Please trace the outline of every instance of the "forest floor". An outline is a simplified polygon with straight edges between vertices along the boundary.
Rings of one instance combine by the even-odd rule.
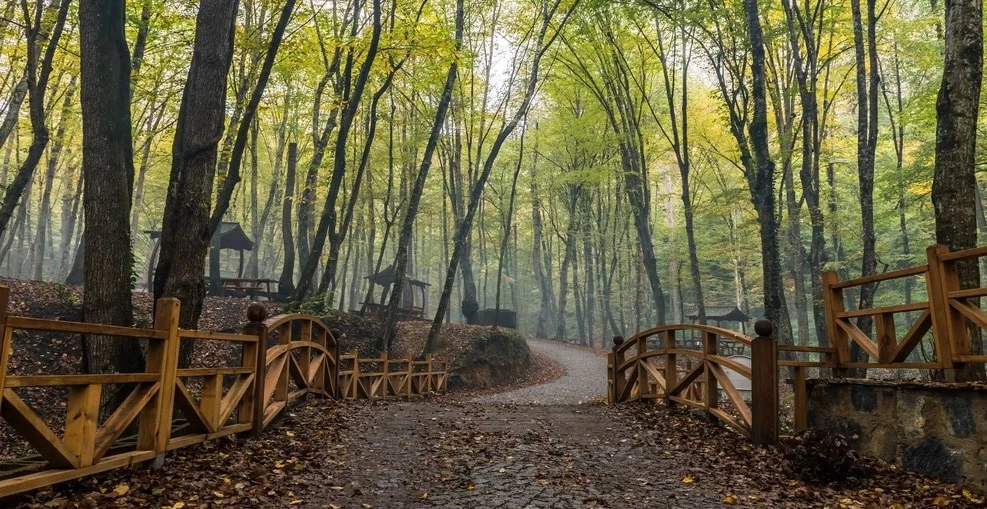
[[[258,439],[226,438],[169,453],[164,466],[156,471],[140,466],[112,471],[1,501],[0,506],[32,508],[162,507],[175,509],[197,507],[496,507],[653,507],[700,508],[728,505],[779,508],[887,508],[984,507],[983,496],[872,460],[860,460],[849,479],[833,483],[808,483],[794,478],[787,469],[783,448],[758,448],[727,429],[707,423],[686,412],[647,405],[606,406],[601,397],[572,396],[570,400],[541,405],[549,392],[570,390],[580,380],[594,377],[605,357],[591,350],[541,342],[529,373],[506,387],[390,401],[341,401],[309,399],[291,409]],[[5,280],[0,283],[11,287],[10,314],[78,320],[80,297],[75,288]],[[239,299],[209,299],[200,327],[204,329],[236,330],[244,321],[246,301]],[[37,344],[21,371],[52,364],[66,368],[77,363],[66,345]],[[12,443],[11,430],[0,425],[0,446]],[[409,328],[428,328],[428,322],[404,324]]]

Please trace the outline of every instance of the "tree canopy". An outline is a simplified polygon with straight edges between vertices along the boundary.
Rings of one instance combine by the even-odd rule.
[[[401,277],[392,295],[377,293],[366,277],[388,266],[429,284],[427,319],[475,322],[483,308],[514,309],[523,332],[596,346],[610,338],[695,314],[701,320],[737,307],[753,316],[771,316],[783,341],[818,344],[823,334],[820,271],[831,269],[851,277],[922,263],[924,246],[938,242],[957,248],[976,244],[987,232],[982,196],[987,180],[978,169],[986,151],[977,141],[982,58],[951,65],[971,54],[955,44],[979,29],[980,6],[918,2],[679,0],[434,0],[202,1],[146,0],[116,3],[123,25],[94,38],[93,26],[115,26],[71,0],[20,0],[0,7],[0,274],[9,277],[84,281],[89,293],[100,284],[119,300],[126,285],[200,304],[205,291],[223,291],[204,278],[239,272],[238,260],[221,251],[209,258],[211,235],[221,221],[238,222],[254,242],[242,276],[280,280],[279,297],[325,309],[360,310],[367,301],[401,307]],[[921,299],[907,286],[864,289],[859,304]],[[183,304],[183,326],[193,326],[199,311]],[[970,142],[960,158],[949,136]],[[948,95],[960,87],[976,85],[976,94]],[[123,191],[104,185],[122,175]],[[146,231],[162,231],[160,249]],[[129,116],[111,111],[128,100]],[[93,299],[93,317],[108,304]],[[122,308],[112,321],[133,319]]]

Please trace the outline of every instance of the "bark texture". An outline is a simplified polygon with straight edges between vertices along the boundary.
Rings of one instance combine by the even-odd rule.
[[[944,72],[937,102],[936,157],[932,196],[936,221],[936,241],[954,250],[975,247],[977,239],[975,201],[975,153],[977,138],[977,123],[983,71],[982,3],[978,0],[953,0],[946,2]],[[963,289],[979,286],[979,268],[974,260],[959,266],[960,280]],[[984,378],[984,365],[964,365],[955,371],[958,380],[976,380]],[[979,333],[972,336],[969,347],[970,353],[980,353],[982,349]]]
[[[219,141],[224,131],[227,79],[233,52],[234,31],[238,2],[234,0],[202,0],[197,17],[193,55],[180,109],[172,152],[172,164],[162,226],[161,253],[154,277],[154,295],[156,299],[165,296],[176,296],[182,303],[179,321],[182,328],[195,328],[201,313],[205,293],[204,274],[206,254],[211,239],[210,212]],[[183,351],[183,360],[192,353]]]
[[[129,221],[134,174],[130,108],[130,57],[125,35],[125,0],[107,0],[98,2],[82,2],[79,11],[80,27],[81,93],[83,120],[83,153],[84,207],[87,224],[83,238],[87,253],[84,259],[85,294],[83,307],[85,322],[130,326],[133,322],[131,277],[132,259]],[[139,371],[144,366],[138,342],[105,337],[89,336],[84,339],[84,361],[87,372],[94,373]]]
[[[760,225],[760,236],[763,259],[764,302],[766,317],[775,324],[775,336],[781,341],[791,344],[791,328],[785,301],[781,267],[777,220],[775,216],[774,179],[775,166],[768,147],[766,87],[765,89],[765,55],[762,30],[759,17],[757,0],[744,0],[745,13],[752,52],[752,86],[753,114],[748,128],[754,160],[754,171],[747,171],[747,178]]]

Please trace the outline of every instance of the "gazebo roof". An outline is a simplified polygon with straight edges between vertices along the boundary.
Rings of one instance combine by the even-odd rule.
[[[395,267],[391,264],[377,273],[366,277],[371,283],[383,286],[389,286],[394,282],[395,276]],[[417,286],[430,286],[429,283],[415,279],[409,276],[406,276],[406,281],[412,285]]]
[[[728,321],[745,323],[753,318],[742,311],[739,308],[735,307],[731,310],[723,315],[707,315],[706,320],[725,322],[723,321]],[[687,317],[693,320],[698,318],[698,314],[691,314]]]
[[[220,249],[244,250],[251,251],[254,246],[254,242],[248,238],[238,222],[222,222],[213,237],[220,236],[220,241],[219,245]],[[148,233],[151,239],[159,239],[161,235],[161,230],[146,230],[145,233]]]

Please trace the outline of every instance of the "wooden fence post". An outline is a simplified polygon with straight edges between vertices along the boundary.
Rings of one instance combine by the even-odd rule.
[[[647,395],[651,394],[651,389],[648,374],[644,364],[646,362],[645,357],[647,350],[647,337],[639,337],[638,340],[636,357],[637,361],[636,365],[638,389],[638,399],[644,399]]]
[[[703,340],[702,344],[703,352],[703,361],[705,373],[705,383],[702,396],[705,406],[707,420],[712,422],[716,419],[711,411],[719,407],[719,386],[716,378],[711,370],[712,363],[708,360],[709,357],[718,355],[718,337],[715,333],[707,332],[703,332]]]
[[[380,359],[382,378],[378,396],[385,399],[389,394],[391,392],[389,387],[390,383],[389,376],[389,365],[390,361],[387,351],[383,351]]]
[[[5,381],[7,374],[7,367],[12,348],[11,342],[11,338],[7,336],[6,326],[7,308],[9,300],[9,288],[5,286],[0,286],[0,406],[2,406],[2,395],[5,385]]]
[[[850,353],[849,338],[845,330],[839,327],[836,314],[845,311],[845,306],[842,288],[833,288],[839,281],[836,271],[827,271],[822,274],[822,288],[824,303],[826,328],[829,346],[835,350],[833,376],[842,377],[848,375],[841,366],[850,361]]]
[[[670,407],[675,404],[670,398],[670,389],[677,385],[678,372],[677,369],[677,355],[672,351],[676,349],[675,336],[674,330],[669,330],[664,333],[665,365],[665,389],[663,395],[666,406]]]
[[[955,270],[948,272],[946,263],[941,260],[941,256],[948,253],[948,247],[941,245],[927,247],[927,270],[926,285],[932,324],[932,331],[937,361],[941,365],[947,380],[955,379],[953,356],[959,352],[954,349],[952,329],[956,328],[952,321],[952,311],[949,305],[947,293],[949,289],[946,285],[954,285],[958,287]],[[961,324],[958,334],[966,334],[966,328]]]
[[[758,445],[768,445],[778,443],[778,371],[777,348],[775,340],[770,337],[773,332],[773,324],[768,320],[762,319],[755,322],[755,331],[758,335],[752,342],[752,364],[751,369],[752,377],[752,416],[751,437],[753,442]]]
[[[359,393],[361,385],[360,370],[360,360],[358,351],[354,348],[351,352],[353,359],[352,382],[353,388],[352,395],[352,399],[359,399]]]
[[[172,297],[164,297],[156,302],[154,317],[154,329],[167,333],[164,340],[149,340],[145,363],[146,372],[159,374],[160,387],[154,402],[149,403],[141,413],[139,421],[137,450],[154,450],[159,455],[152,461],[152,467],[157,468],[163,465],[164,457],[170,437],[172,422],[180,342],[178,322],[180,311],[180,301]]]
[[[607,388],[608,404],[614,404],[614,380],[615,364],[614,360],[615,356],[613,351],[607,353]]]
[[[338,329],[334,328],[329,330],[330,338],[327,338],[327,349],[332,357],[325,375],[325,379],[330,386],[327,391],[333,399],[342,399],[343,395],[341,388],[341,361],[339,347],[339,343],[343,333]],[[331,339],[331,345],[329,344]]]
[[[433,355],[430,353],[426,355],[426,369],[427,375],[426,379],[427,381],[426,392],[432,392],[437,391],[437,384],[433,383],[436,381],[433,378]]]
[[[254,302],[249,305],[247,311],[248,323],[243,326],[243,334],[257,337],[257,343],[244,345],[242,365],[246,367],[252,368],[254,372],[254,381],[252,387],[244,397],[240,409],[240,420],[248,416],[252,419],[252,435],[257,436],[263,431],[266,401],[264,397],[265,391],[265,378],[267,341],[268,329],[264,321],[267,317],[267,308],[261,304]]]
[[[624,342],[623,336],[618,335],[613,337],[613,346],[612,350],[613,362],[613,369],[611,374],[613,382],[612,385],[612,392],[609,399],[615,404],[621,402],[619,398],[623,391],[623,388],[626,382],[620,371],[620,367],[624,360],[623,352],[619,352],[619,348]]]

